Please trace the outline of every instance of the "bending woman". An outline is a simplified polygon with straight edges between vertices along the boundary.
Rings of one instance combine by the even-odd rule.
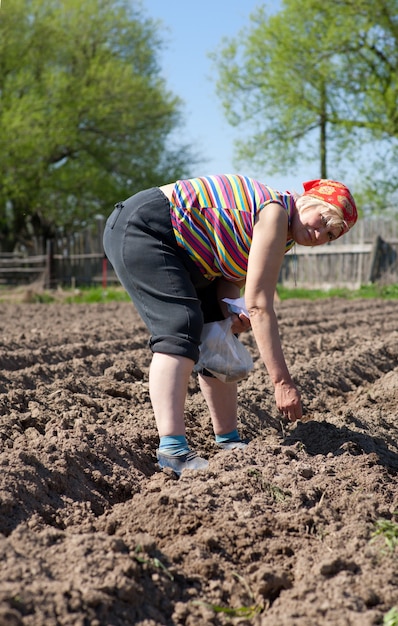
[[[184,411],[189,379],[198,357],[203,323],[222,319],[230,315],[222,298],[237,298],[244,286],[245,304],[250,316],[233,315],[233,332],[238,333],[251,327],[262,359],[274,386],[276,404],[280,412],[292,421],[302,418],[300,394],[290,375],[283,354],[273,302],[278,278],[285,253],[296,243],[305,246],[317,246],[339,238],[356,223],[357,212],[353,196],[344,184],[330,180],[315,180],[303,184],[304,192],[301,196],[275,190],[258,181],[242,175],[218,175],[189,179],[142,191],[116,205],[106,224],[104,235],[104,250],[116,273],[150,332],[150,347],[153,353],[149,377],[150,396],[160,440],[157,456],[160,467],[171,467],[178,475],[185,469],[204,469],[208,463],[189,448],[185,431]],[[222,383],[205,370],[199,374],[200,387],[209,409],[217,445],[225,449],[244,446],[237,429],[237,383]]]

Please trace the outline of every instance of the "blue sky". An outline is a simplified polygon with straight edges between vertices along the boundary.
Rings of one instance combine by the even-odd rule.
[[[242,170],[233,165],[233,140],[237,135],[237,131],[227,123],[222,110],[220,101],[215,92],[215,80],[211,79],[214,64],[207,55],[221,46],[223,37],[235,37],[242,28],[249,26],[250,16],[258,6],[265,5],[268,14],[279,11],[281,5],[279,0],[202,0],[194,3],[189,0],[142,0],[143,9],[147,16],[162,22],[159,32],[165,46],[159,58],[165,80],[169,89],[184,101],[183,114],[185,124],[183,131],[182,143],[189,143],[196,147],[203,158],[203,163],[195,168],[188,175],[197,175],[240,172],[251,176],[255,176],[265,183],[282,191],[286,190],[302,192],[302,181],[318,177],[317,164],[306,164],[301,171],[288,171],[277,176],[269,176],[265,170],[261,172],[248,169]]]

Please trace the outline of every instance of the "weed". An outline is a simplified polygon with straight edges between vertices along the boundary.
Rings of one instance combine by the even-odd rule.
[[[193,604],[205,606],[216,613],[222,613],[231,617],[252,619],[263,611],[265,607],[255,603],[249,606],[245,606],[234,608],[228,607],[224,607],[199,601],[195,601]],[[231,574],[242,583],[251,600],[254,600],[254,596],[246,580],[235,571]]]
[[[383,538],[387,547],[391,553],[395,551],[395,549],[398,545],[398,523],[387,519],[382,518],[375,521],[375,529],[372,535],[371,541],[376,541],[379,537]],[[398,514],[397,510],[394,515]]]
[[[383,626],[398,626],[398,607],[394,607],[384,615],[383,622]]]
[[[282,502],[291,497],[291,493],[287,490],[283,490],[275,485],[273,485],[270,483],[265,483],[265,485],[266,489],[274,501],[278,502]]]
[[[254,618],[257,615],[263,610],[262,607],[256,605],[252,606],[245,607],[245,606],[236,608],[224,607],[217,605],[209,604],[204,602],[196,601],[193,604],[205,606],[211,610],[216,613],[222,613],[227,615],[231,617],[244,617],[250,619]]]
[[[162,569],[166,574],[170,580],[174,580],[174,577],[164,564],[156,557],[150,558],[146,558],[141,555],[141,547],[139,544],[135,549],[135,558],[139,563],[144,564],[148,564],[153,566],[158,569]]]
[[[256,482],[260,485],[261,489],[266,493],[276,502],[282,502],[286,500],[291,497],[291,492],[284,490],[277,486],[269,482],[265,481],[260,471],[255,469],[249,469],[248,475],[254,478]]]

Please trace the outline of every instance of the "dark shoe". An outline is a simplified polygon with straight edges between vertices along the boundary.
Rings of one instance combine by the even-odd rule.
[[[243,441],[230,441],[232,442],[217,443],[217,446],[222,449],[225,450],[239,449],[243,449],[248,446],[246,445],[248,444]]]
[[[208,461],[201,457],[197,456],[196,451],[190,451],[184,455],[176,456],[166,454],[157,450],[156,454],[160,468],[171,468],[179,477],[183,470],[200,470],[208,468]]]

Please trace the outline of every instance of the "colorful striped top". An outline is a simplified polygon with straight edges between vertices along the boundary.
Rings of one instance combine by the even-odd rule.
[[[288,192],[280,193],[251,178],[239,175],[220,175],[203,177],[176,181],[171,200],[171,219],[174,232],[178,245],[185,249],[207,279],[211,280],[221,275],[232,281],[239,280],[246,277],[249,254],[256,216],[267,204],[275,202],[283,206],[288,213],[289,225],[295,204],[293,196]],[[294,240],[287,240],[285,252],[291,249],[294,244]]]

